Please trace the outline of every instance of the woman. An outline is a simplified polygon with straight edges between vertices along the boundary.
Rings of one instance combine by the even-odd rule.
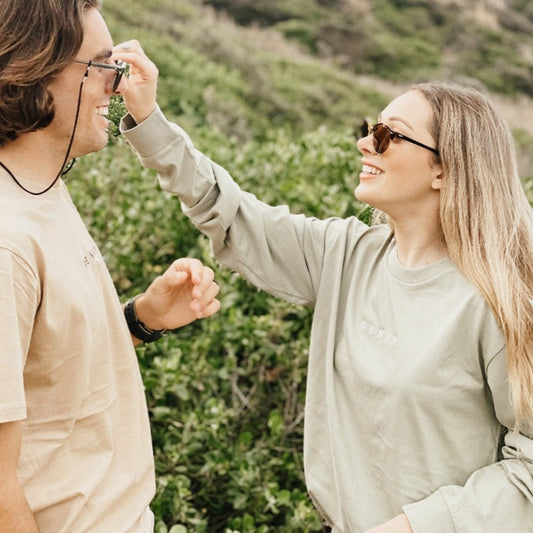
[[[382,113],[377,124],[357,143],[363,159],[356,197],[386,214],[390,223],[369,227],[355,218],[319,220],[291,214],[286,206],[270,207],[240,189],[226,171],[195,150],[188,136],[178,127],[167,122],[158,109],[139,125],[127,115],[121,126],[146,166],[158,170],[162,187],[178,195],[193,223],[210,238],[217,258],[262,289],[291,302],[314,306],[306,403],[304,450],[306,481],[311,497],[334,532],[524,532],[533,530],[532,358],[533,218],[518,177],[511,135],[483,96],[472,90],[439,84],[419,85],[393,101]]]

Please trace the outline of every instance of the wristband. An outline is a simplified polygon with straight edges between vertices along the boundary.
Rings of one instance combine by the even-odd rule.
[[[161,330],[154,330],[146,326],[143,322],[139,320],[135,312],[135,300],[137,296],[127,301],[124,308],[124,314],[130,333],[135,337],[145,343],[153,342],[159,339],[166,331],[165,329]]]

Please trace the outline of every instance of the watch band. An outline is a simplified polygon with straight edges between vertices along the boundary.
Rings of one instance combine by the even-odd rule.
[[[153,342],[159,339],[166,331],[165,329],[161,330],[154,330],[146,326],[143,322],[139,320],[135,312],[135,301],[137,296],[129,300],[128,300],[124,307],[124,314],[130,333],[135,337],[145,343]]]

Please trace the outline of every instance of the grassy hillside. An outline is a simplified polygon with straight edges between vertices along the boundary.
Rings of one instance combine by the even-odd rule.
[[[459,1],[449,0],[300,0],[289,2],[282,0],[265,1],[249,0],[203,0],[204,4],[211,5],[226,12],[240,24],[274,28],[290,39],[297,42],[315,56],[331,59],[343,68],[356,73],[366,73],[387,79],[410,82],[421,77],[463,77],[474,78],[493,90],[510,94],[523,93],[533,95],[533,40],[533,5],[528,1],[481,0]]]
[[[116,42],[137,37],[160,70],[159,101],[165,112],[188,130],[198,146],[230,171],[244,187],[269,203],[289,203],[293,209],[320,217],[368,214],[353,196],[359,164],[351,132],[363,117],[376,115],[403,86],[425,76],[466,79],[480,74],[476,83],[490,87],[513,124],[526,186],[533,193],[531,89],[531,2],[509,3],[508,18],[459,13],[449,2],[336,0],[244,0],[209,2],[186,0],[104,0],[103,12]],[[302,470],[302,426],[310,311],[269,297],[213,261],[207,242],[181,213],[178,200],[159,191],[154,174],[143,169],[119,137],[105,151],[80,159],[66,180],[79,208],[103,252],[122,299],[138,293],[177,256],[196,256],[214,267],[221,288],[222,310],[217,316],[169,334],[156,343],[138,349],[151,417],[158,481],[154,504],[157,533],[210,532],[322,532],[323,526],[306,493]],[[493,0],[486,5],[497,5],[504,0]]]

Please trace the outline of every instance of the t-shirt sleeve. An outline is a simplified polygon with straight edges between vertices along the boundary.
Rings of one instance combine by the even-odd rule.
[[[30,268],[19,256],[8,250],[0,248],[0,376],[0,423],[24,419],[26,415],[23,372],[30,345],[32,330],[40,294],[38,280]]]

